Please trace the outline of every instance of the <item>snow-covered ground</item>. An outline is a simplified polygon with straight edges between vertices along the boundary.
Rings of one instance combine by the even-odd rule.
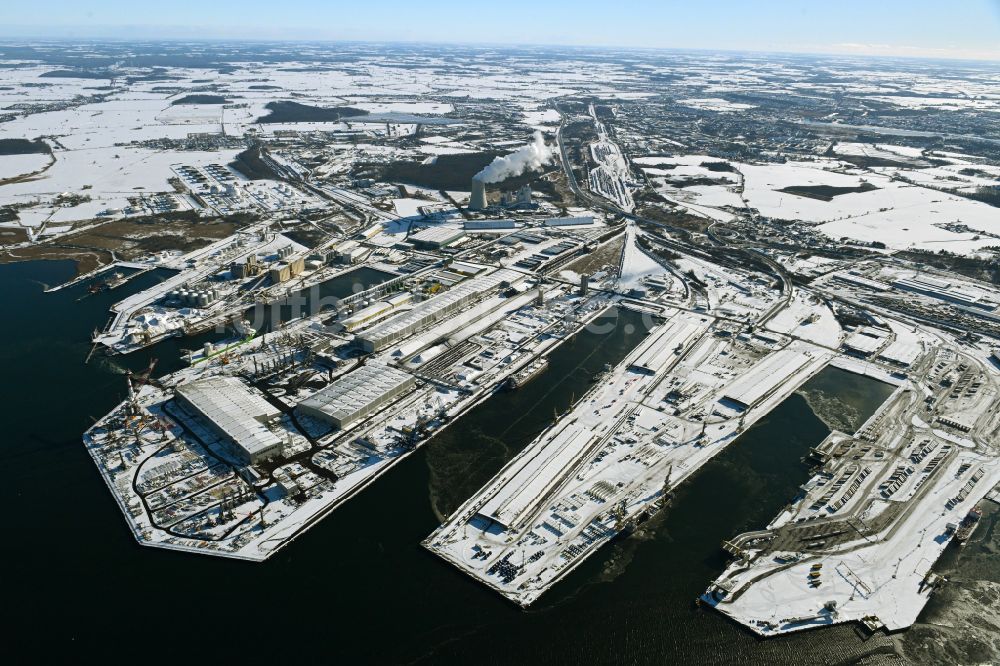
[[[668,271],[637,245],[635,225],[630,222],[626,232],[620,276],[618,282],[619,289],[625,291],[644,288],[643,279],[653,275],[666,275]]]
[[[678,104],[696,109],[723,112],[730,112],[746,110],[756,107],[751,104],[730,102],[721,98],[695,98],[678,100]]]
[[[921,169],[878,168],[863,170],[835,159],[818,158],[814,160],[764,164],[732,163],[742,177],[742,194],[738,193],[737,173],[714,172],[703,167],[703,163],[722,161],[707,156],[685,155],[676,157],[656,156],[639,157],[632,161],[641,166],[662,196],[696,214],[722,221],[731,220],[733,215],[717,207],[743,208],[744,202],[765,217],[811,223],[827,236],[837,239],[845,237],[864,242],[880,242],[893,249],[945,250],[961,254],[972,254],[983,248],[997,245],[997,239],[985,234],[1000,234],[1000,218],[996,208],[984,203],[897,180],[894,176],[909,178],[915,182],[940,187],[996,185],[994,168],[987,165],[981,169],[988,177],[961,174],[959,165]],[[846,155],[869,154],[906,159],[914,157],[919,151],[900,146],[856,144],[842,144]],[[857,188],[867,184],[874,190],[836,194],[831,200],[780,191],[790,187],[827,186],[841,188]],[[666,183],[666,178],[681,179],[706,176],[719,181],[719,185],[673,186]],[[952,231],[943,226],[963,224],[973,231]]]
[[[0,180],[11,178],[37,172],[45,168],[52,161],[48,154],[33,153],[31,154],[8,155],[0,156]]]

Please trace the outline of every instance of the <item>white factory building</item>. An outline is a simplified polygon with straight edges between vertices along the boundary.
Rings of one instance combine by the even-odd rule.
[[[869,328],[863,328],[850,333],[844,340],[842,344],[843,348],[848,351],[864,357],[869,357],[881,348],[886,342],[884,335]]]
[[[398,314],[373,327],[366,332],[357,336],[355,342],[366,352],[375,352],[426,328],[471,304],[481,299],[483,295],[498,288],[504,283],[511,283],[523,277],[521,273],[507,269],[501,269],[490,274],[468,280],[441,294],[416,305],[412,310]]]
[[[771,394],[812,360],[809,356],[799,351],[784,349],[771,354],[760,362],[749,372],[742,374],[726,387],[724,397],[746,408],[753,406]]]
[[[594,218],[591,216],[581,216],[577,217],[572,217],[552,218],[546,219],[542,222],[545,226],[554,227],[577,226],[585,226],[594,224]]]
[[[347,332],[352,332],[389,315],[392,311],[409,303],[412,299],[412,292],[403,292],[389,297],[357,311],[352,315],[342,320],[341,324]]]
[[[301,413],[329,423],[340,429],[345,429],[374,413],[378,410],[415,386],[415,379],[407,373],[390,367],[377,365],[366,365],[341,377],[320,391],[300,403],[297,408]]]
[[[901,366],[908,367],[914,363],[922,353],[922,348],[917,344],[894,341],[885,349],[879,353],[879,359]]]
[[[680,319],[676,319],[667,325],[667,330],[653,339],[652,343],[645,348],[630,366],[633,370],[647,374],[655,374],[666,368],[671,361],[677,358],[680,353],[703,330],[697,325]]]
[[[433,249],[438,249],[462,242],[468,238],[463,229],[459,229],[447,227],[429,227],[409,236],[409,240],[419,247]]]
[[[525,518],[535,515],[540,503],[565,481],[567,475],[574,474],[573,462],[600,440],[591,429],[575,423],[570,423],[545,442],[536,453],[531,464],[524,465],[502,483],[477,512],[481,516],[503,526],[505,530],[517,529]]]
[[[995,309],[995,304],[985,301],[981,292],[966,288],[956,287],[947,281],[920,274],[916,274],[909,278],[901,278],[893,281],[893,286],[901,290],[914,292],[942,300],[966,306],[975,306],[990,310]]]
[[[282,439],[267,427],[281,418],[281,412],[237,378],[218,376],[182,384],[176,389],[175,398],[184,407],[195,413],[217,434],[230,444],[234,457],[244,464],[251,464],[280,455],[283,444]]]

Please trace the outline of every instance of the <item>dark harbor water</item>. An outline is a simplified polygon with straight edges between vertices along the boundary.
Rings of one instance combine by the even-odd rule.
[[[253,564],[138,547],[80,441],[81,431],[123,397],[122,367],[143,368],[153,354],[159,358],[158,373],[179,368],[179,349],[196,347],[199,341],[173,339],[129,357],[95,358],[84,366],[90,332],[112,302],[150,285],[158,278],[148,273],[115,292],[84,297],[82,288],[42,295],[43,283],[55,284],[73,276],[69,261],[0,265],[2,397],[4,430],[0,451],[4,474],[4,637],[0,648],[12,661],[87,662],[90,654],[109,662],[330,663],[560,664],[767,663],[851,663],[868,654],[892,652],[892,641],[882,636],[866,639],[849,625],[763,642],[716,613],[695,608],[693,601],[725,566],[720,541],[768,522],[807,477],[803,455],[829,432],[802,396],[793,395],[680,489],[672,507],[631,538],[608,546],[548,593],[529,612],[520,610],[428,553],[418,545],[438,524],[438,515],[462,502],[587,388],[594,374],[623,357],[645,335],[640,317],[624,311],[605,335],[585,332],[553,353],[548,371],[519,391],[495,395],[265,564]],[[818,380],[865,416],[877,407],[890,388],[847,373],[821,376]]]

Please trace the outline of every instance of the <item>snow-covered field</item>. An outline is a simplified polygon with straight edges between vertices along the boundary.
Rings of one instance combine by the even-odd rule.
[[[10,155],[0,156],[0,180],[16,177],[37,172],[43,169],[50,163],[51,159],[49,155],[37,153],[30,154]]]
[[[969,189],[1000,184],[1000,168],[989,165],[973,165],[981,174],[961,173],[968,165],[951,165],[925,168],[877,167],[867,170],[830,158],[762,164],[729,162],[738,173],[705,169],[704,163],[724,161],[703,155],[645,156],[634,159],[664,198],[689,209],[692,213],[720,220],[733,218],[719,207],[742,209],[745,204],[765,217],[813,224],[824,234],[835,239],[844,237],[863,242],[883,242],[888,248],[942,250],[967,255],[998,244],[997,239],[985,234],[1000,234],[1000,215],[993,206],[937,190],[941,188]],[[837,144],[837,153],[908,160],[920,157],[921,150],[900,146],[858,144]],[[780,191],[788,188],[813,186],[844,188],[874,187],[868,191],[837,193],[830,200]],[[684,179],[710,178],[718,184],[681,187]],[[974,231],[951,231],[944,225],[965,225]]]
[[[945,249],[957,253],[971,253],[981,248],[998,244],[994,238],[976,238],[976,233],[956,233],[935,225],[960,223],[981,231],[1000,234],[1000,216],[995,208],[986,204],[892,180],[888,177],[847,170],[833,171],[828,164],[787,163],[778,165],[738,165],[745,178],[744,197],[749,205],[767,217],[816,223],[819,230],[832,238],[846,237],[867,242],[881,242],[891,248]],[[864,180],[879,189],[841,194],[828,201],[781,192],[783,188],[806,185],[828,185],[836,187],[858,187]]]
[[[626,233],[621,269],[618,284],[620,289],[624,291],[643,288],[643,279],[653,275],[666,275],[669,271],[661,265],[639,247],[636,242],[636,236],[635,225],[630,223]]]
[[[23,182],[9,184],[0,188],[0,203],[37,204],[29,209],[19,211],[20,222],[25,226],[38,226],[47,220],[64,222],[90,220],[107,209],[119,210],[129,206],[128,198],[140,195],[174,191],[166,180],[174,175],[170,167],[180,158],[193,165],[224,164],[232,159],[237,151],[200,152],[192,151],[181,153],[120,146],[54,151],[55,163],[40,176]],[[50,204],[63,194],[72,194],[91,199],[69,207]]]
[[[696,99],[683,99],[678,101],[679,104],[693,108],[704,110],[722,112],[731,112],[745,110],[754,108],[754,105],[742,103],[734,103],[721,98],[700,98]]]

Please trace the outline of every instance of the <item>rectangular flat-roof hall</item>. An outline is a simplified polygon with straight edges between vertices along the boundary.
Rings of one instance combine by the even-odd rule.
[[[739,376],[726,387],[724,397],[747,407],[751,407],[770,394],[813,359],[802,351],[784,349],[773,353],[766,357],[747,372]]]
[[[235,445],[237,457],[246,465],[281,453],[282,440],[266,426],[281,417],[281,412],[262,397],[254,392],[243,382],[235,377],[217,376],[186,383],[177,387],[175,397],[181,404],[198,415],[217,433]]]
[[[301,413],[327,422],[341,429],[345,429],[365,418],[410,389],[415,385],[415,379],[406,372],[385,366],[370,364],[362,367],[341,377],[320,391],[300,403],[297,408]]]
[[[521,273],[507,269],[501,269],[489,274],[478,276],[461,283],[449,290],[414,306],[412,310],[393,316],[356,337],[356,342],[366,352],[379,351],[387,346],[416,333],[480,299],[487,293],[496,289],[504,282],[510,283],[523,277]]]
[[[525,519],[531,516],[549,496],[554,488],[560,487],[568,476],[576,475],[573,464],[598,438],[591,429],[574,423],[570,423],[533,452],[532,458],[522,460],[519,467],[504,469],[507,476],[490,497],[478,510],[478,514],[503,525],[505,529],[514,529]]]

